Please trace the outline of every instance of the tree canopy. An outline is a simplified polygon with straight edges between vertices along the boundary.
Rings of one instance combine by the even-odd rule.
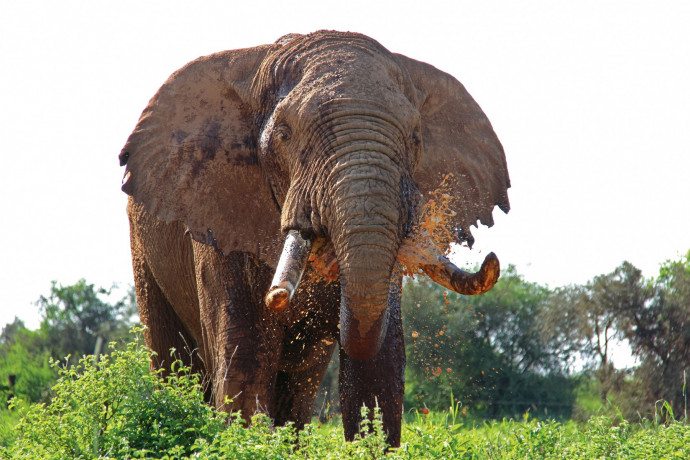
[[[403,298],[403,310],[408,356],[407,402],[414,405],[429,405],[435,408],[446,405],[450,391],[469,408],[481,416],[493,418],[519,416],[527,410],[558,416],[569,416],[573,405],[574,397],[572,381],[567,378],[573,351],[568,343],[560,340],[558,332],[546,333],[540,324],[540,315],[550,291],[542,286],[525,281],[513,266],[509,266],[491,291],[480,296],[468,297],[448,292],[438,285],[424,281],[408,281]]]

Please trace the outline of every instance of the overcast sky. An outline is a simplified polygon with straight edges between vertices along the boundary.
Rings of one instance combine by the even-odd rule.
[[[389,49],[429,63],[459,78],[486,112],[505,148],[512,183],[510,214],[495,210],[496,226],[475,232],[476,249],[461,251],[457,261],[462,267],[482,259],[485,253],[493,249],[504,264],[513,263],[528,280],[554,286],[584,282],[628,260],[652,277],[660,263],[690,249],[690,138],[690,2],[613,1],[346,1],[336,7],[327,2],[235,2],[119,1],[30,1],[0,2],[0,152],[3,173],[0,182],[0,325],[17,315],[36,327],[35,299],[49,291],[51,279],[68,285],[83,277],[96,285],[132,284],[125,196],[120,190],[122,172],[116,157],[150,97],[170,73],[199,55],[268,43],[289,32],[305,33],[324,28],[362,32],[378,40]]]

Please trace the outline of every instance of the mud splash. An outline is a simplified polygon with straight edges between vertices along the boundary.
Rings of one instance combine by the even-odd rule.
[[[418,238],[425,238],[423,242],[427,243],[429,238],[434,245],[441,251],[443,255],[447,255],[450,249],[449,245],[457,239],[450,219],[456,216],[456,212],[452,209],[452,202],[454,198],[451,194],[452,189],[451,185],[455,180],[453,173],[448,173],[442,180],[438,188],[429,193],[430,197],[424,205],[420,221],[411,238],[413,242],[421,242]]]
[[[451,220],[457,214],[453,209],[454,198],[451,194],[452,184],[455,180],[454,176],[450,173],[445,175],[437,188],[429,193],[429,197],[424,206],[418,223],[411,234],[401,245],[398,256],[398,260],[405,276],[423,275],[422,266],[438,263],[434,255],[448,256],[450,249],[450,244],[458,241]]]
[[[312,277],[319,278],[328,282],[337,281],[339,277],[339,270],[334,248],[330,240],[323,238],[318,238],[313,242],[312,249],[308,262],[313,267]]]

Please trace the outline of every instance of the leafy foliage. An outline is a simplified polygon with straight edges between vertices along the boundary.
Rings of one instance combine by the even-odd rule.
[[[626,373],[616,370],[610,358],[614,344],[625,336],[622,327],[627,313],[644,307],[650,296],[650,290],[646,285],[640,270],[627,261],[610,273],[598,276],[585,285],[569,286],[555,290],[546,305],[544,319],[544,327],[548,329],[560,328],[568,332],[563,335],[563,340],[571,342],[594,369],[594,374],[599,383],[601,401],[604,405],[608,399],[610,391],[618,391],[623,384]]]
[[[539,458],[547,459],[614,458],[628,459],[687,458],[690,453],[690,426],[670,419],[664,424],[649,422],[632,425],[620,418],[596,417],[583,424],[542,421],[525,417],[520,421],[493,422],[472,426],[452,398],[448,410],[417,413],[415,421],[404,423],[401,447],[387,452],[379,414],[371,421],[364,415],[360,434],[353,443],[344,443],[341,425],[308,425],[297,435],[292,426],[274,427],[264,414],[255,415],[248,429],[239,414],[229,415],[219,413],[204,403],[197,378],[189,373],[189,369],[178,364],[166,379],[149,369],[150,351],[143,347],[139,334],[135,341],[98,361],[92,356],[83,357],[75,367],[60,367],[60,378],[51,402],[13,408],[24,417],[16,428],[16,440],[0,448],[0,457],[17,459],[26,458],[60,459],[64,458],[237,459],[318,459],[380,458],[401,459],[434,458],[510,459]]]
[[[446,404],[445,396],[451,388],[465,409],[480,417],[496,418],[518,416],[527,410],[536,410],[543,415],[568,417],[573,407],[575,382],[565,374],[573,351],[568,343],[561,340],[557,332],[545,333],[540,322],[540,314],[549,292],[545,287],[524,281],[512,266],[504,271],[494,289],[480,296],[465,297],[444,291],[440,286],[426,282],[407,282],[403,299],[403,322],[405,326],[408,362],[406,380],[406,406],[411,407],[426,407],[438,409]]]
[[[29,402],[45,401],[50,389],[57,379],[57,372],[49,364],[50,359],[61,360],[70,355],[69,363],[77,363],[80,357],[92,353],[98,340],[122,341],[127,335],[131,317],[136,305],[132,291],[123,299],[110,304],[104,297],[111,296],[111,291],[95,287],[82,279],[75,284],[66,287],[53,282],[49,296],[41,296],[38,302],[42,316],[41,327],[37,330],[28,330],[22,321],[16,318],[4,327],[0,336],[0,394],[7,398],[17,396]]]
[[[408,359],[405,404],[408,409],[401,448],[388,451],[387,458],[689,458],[690,432],[687,423],[687,364],[690,360],[690,253],[662,264],[657,279],[646,279],[628,262],[584,285],[551,289],[526,281],[510,266],[492,291],[477,297],[460,297],[432,284],[413,281],[406,283],[403,306]],[[5,326],[0,335],[0,394],[10,402],[0,415],[0,458],[319,458],[382,458],[386,449],[380,418],[362,420],[362,432],[355,443],[344,443],[340,422],[309,425],[298,435],[292,426],[274,427],[266,415],[256,414],[249,429],[239,415],[218,413],[204,403],[198,378],[179,363],[168,376],[149,371],[150,352],[143,347],[140,337],[128,345],[111,345],[112,354],[95,358],[89,355],[100,337],[121,342],[135,305],[133,295],[112,304],[110,292],[82,281],[72,286],[53,285],[50,294],[39,301],[43,317],[41,328],[30,332],[19,319]],[[642,364],[632,370],[616,370],[610,360],[612,340],[627,340]],[[325,423],[337,409],[337,363],[332,363],[324,385],[330,392],[315,409]],[[586,357],[596,378],[571,375],[574,361]],[[577,397],[579,423],[552,421],[570,417]],[[73,356],[51,366],[51,356],[59,358]]]
[[[39,401],[45,399],[50,388],[55,382],[57,375],[49,363],[50,355],[44,344],[44,335],[39,331],[32,331],[26,328],[21,320],[16,319],[5,327],[0,336],[0,386],[0,393],[7,399],[15,396],[19,396],[30,401]]]
[[[110,355],[101,355],[99,361],[92,356],[83,357],[75,366],[59,366],[60,378],[54,388],[55,396],[48,404],[31,405],[17,428],[18,438],[12,450],[13,455],[19,458],[37,456],[47,458],[86,458],[101,456],[122,458],[149,452],[187,452],[199,435],[217,431],[224,425],[223,420],[213,416],[198,387],[198,375],[191,375],[186,368],[179,367],[164,380],[149,370],[150,354],[138,340],[129,344],[125,350],[116,350]],[[178,446],[187,446],[181,450],[174,450]]]
[[[16,428],[16,439],[1,452],[5,458],[184,458],[197,454],[203,458],[292,458],[297,438],[293,426],[273,427],[268,417],[259,413],[252,418],[252,429],[248,430],[239,414],[218,413],[203,401],[199,377],[178,361],[164,380],[161,373],[150,371],[151,352],[143,346],[139,333],[137,339],[125,348],[100,357],[84,356],[76,365],[68,367],[58,363],[60,377],[54,388],[55,395],[49,403],[17,407],[23,417]],[[311,427],[301,435],[299,457],[333,449],[337,445],[337,456],[324,458],[380,458],[386,447],[379,414],[372,423],[364,419],[361,434],[356,442],[342,446],[342,431],[325,436],[317,435]]]
[[[41,328],[44,332],[46,343],[51,355],[57,359],[61,359],[69,355],[74,363],[83,355],[93,354],[99,339],[107,343],[125,337],[130,325],[130,318],[136,311],[133,290],[124,298],[110,303],[103,298],[110,296],[113,291],[95,287],[82,279],[73,285],[63,286],[53,280],[50,295],[39,297],[38,304],[42,314]]]
[[[658,278],[648,280],[643,277],[641,271],[626,261],[610,273],[598,276],[584,286],[571,286],[557,290],[548,302],[545,316],[547,328],[555,328],[568,323],[574,341],[582,341],[581,354],[593,363],[594,375],[599,383],[601,401],[605,404],[609,399],[613,400],[627,418],[651,417],[656,401],[664,400],[675,413],[686,413],[689,393],[687,385],[690,357],[690,251],[678,260],[670,260],[661,265]],[[625,340],[641,363],[633,370],[616,370],[610,360],[613,340]]]
[[[659,400],[667,401],[676,413],[683,413],[687,416],[687,399],[690,394],[686,384],[690,370],[690,250],[678,260],[665,262],[661,267],[659,277],[646,285],[650,294],[645,304],[635,304],[625,311],[621,323],[622,332],[631,345],[634,353],[641,358],[641,364],[635,371],[634,376],[645,384],[646,393],[642,399],[643,403],[649,404]]]

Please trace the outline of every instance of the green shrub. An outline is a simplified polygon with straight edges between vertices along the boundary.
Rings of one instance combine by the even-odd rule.
[[[16,429],[17,440],[5,453],[16,458],[80,458],[109,457],[122,458],[152,454],[180,456],[191,453],[193,444],[199,437],[212,436],[223,428],[225,420],[202,401],[203,397],[199,389],[199,377],[177,362],[173,371],[165,380],[149,369],[150,354],[139,338],[124,349],[108,355],[101,355],[99,363],[91,356],[83,357],[76,366],[69,367],[59,366],[59,379],[53,390],[56,396],[47,404],[30,405]]]
[[[15,396],[30,402],[46,401],[50,395],[50,388],[55,384],[57,377],[55,370],[50,365],[50,352],[43,347],[44,335],[41,331],[32,331],[25,328],[21,322],[19,327],[15,331],[12,337],[7,339],[4,343],[0,343],[0,396],[4,398]],[[10,374],[15,376],[15,384],[10,388],[9,381]]]
[[[27,404],[19,402],[0,431],[7,446],[0,448],[0,456],[7,458],[76,459],[95,458],[187,458],[232,459],[333,458],[380,458],[386,449],[380,413],[371,422],[364,418],[362,433],[354,443],[344,443],[342,428],[329,428],[317,431],[309,425],[298,438],[293,426],[275,427],[266,415],[258,414],[252,418],[250,430],[240,415],[219,413],[204,402],[199,377],[179,362],[174,363],[172,372],[166,377],[150,370],[151,352],[141,344],[141,334],[137,333],[135,341],[97,360],[88,355],[70,367],[55,362],[60,378],[53,388],[54,398],[48,403]],[[22,419],[11,429],[19,415]]]
[[[371,421],[363,413],[361,432],[353,443],[345,443],[341,424],[308,425],[298,435],[291,424],[276,428],[265,414],[254,415],[249,429],[239,414],[223,415],[204,403],[198,378],[178,362],[166,378],[149,369],[150,354],[138,335],[135,341],[96,362],[92,357],[86,357],[70,368],[59,366],[59,380],[53,389],[54,397],[47,403],[18,403],[6,414],[10,421],[0,431],[7,446],[0,448],[0,457],[22,459],[136,458],[167,459],[197,458],[202,459],[377,459],[459,458],[468,459],[557,459],[610,458],[629,459],[690,458],[690,425],[671,419],[630,424],[620,417],[602,416],[591,418],[586,423],[541,421],[524,416],[522,421],[509,420],[477,423],[462,415],[452,396],[449,410],[416,412],[415,420],[403,423],[402,446],[387,453],[381,418],[377,410]],[[10,428],[21,415],[17,428]]]

